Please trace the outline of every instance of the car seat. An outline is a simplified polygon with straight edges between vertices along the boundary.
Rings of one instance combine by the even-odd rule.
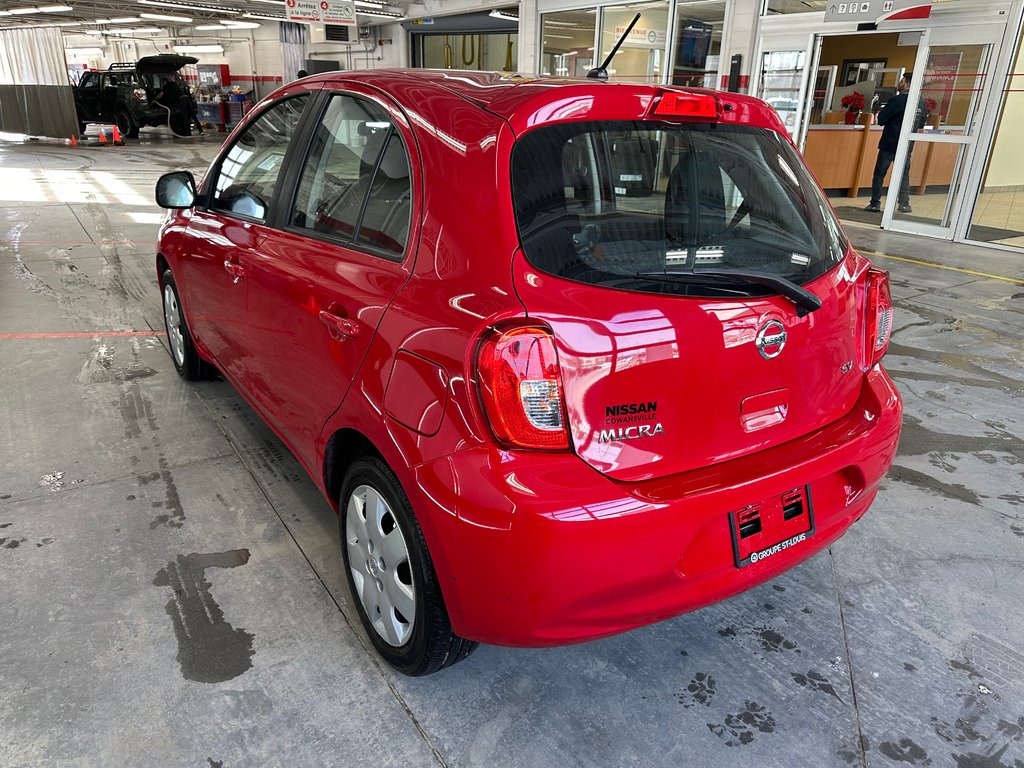
[[[670,174],[665,200],[665,230],[670,243],[677,247],[699,247],[721,233],[726,227],[725,193],[720,165],[711,153],[690,145],[681,156]]]

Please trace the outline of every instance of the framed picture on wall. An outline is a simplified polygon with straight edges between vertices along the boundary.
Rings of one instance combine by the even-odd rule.
[[[887,67],[888,58],[874,58],[872,59],[847,59],[843,61],[839,84],[843,86],[855,84],[870,79],[871,77],[870,71],[874,69],[883,69]]]

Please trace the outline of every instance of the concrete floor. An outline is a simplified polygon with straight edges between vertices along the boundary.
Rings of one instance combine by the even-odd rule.
[[[288,452],[224,381],[188,385],[177,378],[165,348],[152,254],[159,213],[150,201],[156,175],[177,167],[203,168],[217,147],[214,140],[137,142],[126,148],[66,148],[40,144],[0,145],[0,602],[0,765],[7,766],[686,766],[1024,766],[1024,282],[986,278],[959,269],[1024,280],[1024,255],[883,234],[871,227],[850,226],[852,239],[892,272],[898,325],[887,363],[906,399],[906,426],[897,464],[868,515],[831,549],[767,585],[708,609],[604,641],[548,651],[483,647],[465,662],[431,679],[405,679],[382,668],[359,630],[342,574],[334,515]],[[931,261],[953,269],[939,269],[889,257]]]

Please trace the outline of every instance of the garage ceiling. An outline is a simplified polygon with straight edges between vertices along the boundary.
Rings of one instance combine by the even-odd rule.
[[[60,26],[70,33],[98,30],[106,34],[135,34],[144,29],[181,32],[183,27],[229,22],[241,28],[265,20],[285,20],[285,0],[211,0],[207,2],[187,0],[44,0],[38,4],[16,0],[0,0],[0,28],[34,26]],[[391,0],[354,0],[361,23],[374,23],[390,17],[396,18],[405,17],[408,4]]]

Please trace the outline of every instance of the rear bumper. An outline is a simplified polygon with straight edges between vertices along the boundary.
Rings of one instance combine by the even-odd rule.
[[[798,564],[838,539],[868,508],[896,453],[902,410],[898,393],[885,371],[878,367],[867,374],[857,406],[843,419],[798,440],[716,466],[641,483],[619,483],[599,474],[574,455],[502,451],[487,447],[474,448],[416,468],[417,484],[414,503],[422,514],[437,514],[456,521],[454,546],[445,546],[448,562],[437,563],[455,632],[464,637],[497,645],[544,646],[586,641],[668,618],[723,599],[765,581]],[[815,534],[740,569],[735,564],[728,513],[803,486],[809,487],[814,507]]]

